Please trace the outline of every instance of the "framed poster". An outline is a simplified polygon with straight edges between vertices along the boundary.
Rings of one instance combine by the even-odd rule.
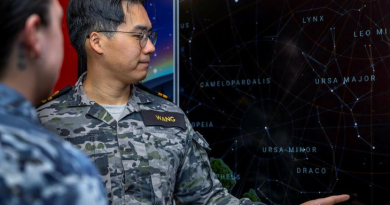
[[[156,51],[151,55],[151,59],[149,71],[146,79],[142,81],[144,85],[155,91],[163,93],[173,100],[174,99],[174,68],[175,70],[174,61],[174,52],[175,48],[174,43],[175,36],[174,29],[174,0],[149,0],[145,5],[147,11],[153,27],[153,30],[157,32],[158,38],[156,45]]]

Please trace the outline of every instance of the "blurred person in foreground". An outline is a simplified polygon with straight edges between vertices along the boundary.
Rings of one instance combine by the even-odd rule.
[[[61,27],[63,14],[61,6],[57,0],[0,0],[0,31],[2,39],[0,43],[0,205],[104,205],[108,203],[96,169],[88,158],[70,144],[42,127],[34,107],[38,105],[41,99],[50,95],[58,76],[63,57],[63,39]]]
[[[75,86],[38,108],[39,116],[44,126],[69,141],[89,156],[99,168],[102,182],[105,186],[108,198],[111,204],[118,205],[138,204],[143,205],[159,204],[158,205],[172,204],[174,199],[178,204],[242,205],[256,204],[247,199],[238,199],[232,196],[221,184],[211,169],[207,153],[210,147],[200,133],[196,132],[182,110],[174,104],[141,89],[135,84],[146,78],[151,54],[154,53],[157,34],[153,30],[147,13],[141,1],[133,0],[69,0],[67,19],[71,41],[81,59],[86,59],[87,70],[79,79]],[[349,196],[343,195],[306,203],[305,205],[329,205],[347,200]]]

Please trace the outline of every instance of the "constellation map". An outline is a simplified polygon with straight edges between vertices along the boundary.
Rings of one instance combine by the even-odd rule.
[[[180,105],[187,114],[194,128],[202,133],[211,145],[210,157],[220,158],[231,168],[237,183],[230,193],[240,198],[250,189],[254,189],[261,200],[268,204],[298,204],[311,199],[337,194],[350,194],[352,198],[345,204],[390,204],[390,200],[386,195],[390,194],[390,160],[388,135],[390,122],[390,58],[390,0],[334,0],[330,1],[308,0],[289,1],[285,0],[266,1],[224,0],[214,1],[180,0],[179,6],[180,58]]]

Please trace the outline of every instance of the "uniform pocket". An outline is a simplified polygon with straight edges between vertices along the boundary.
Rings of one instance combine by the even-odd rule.
[[[153,126],[143,128],[142,137],[145,143],[148,156],[148,160],[151,174],[152,182],[155,193],[158,198],[162,199],[167,202],[171,200],[172,194],[174,190],[174,186],[176,181],[176,175],[180,162],[184,155],[185,147],[184,148],[186,135],[182,131],[180,128],[176,128],[172,127],[169,128],[165,127]]]
[[[110,193],[111,189],[111,183],[112,185],[110,174],[110,169],[112,169],[110,166],[109,159],[113,157],[113,153],[107,148],[107,141],[103,141],[102,139],[105,139],[103,133],[91,133],[83,135],[75,136],[64,139],[71,143],[88,156],[92,160],[96,167],[99,172],[102,182],[104,185],[107,193]]]
[[[199,145],[205,149],[205,150],[210,151],[211,149],[208,143],[200,133],[196,131],[193,136],[193,140]]]

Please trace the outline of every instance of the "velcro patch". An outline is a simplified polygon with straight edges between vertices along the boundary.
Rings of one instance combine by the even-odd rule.
[[[141,113],[145,126],[157,126],[172,127],[176,127],[180,128],[184,130],[187,128],[185,122],[184,114],[179,113],[167,112],[162,112],[151,110],[142,110]]]

